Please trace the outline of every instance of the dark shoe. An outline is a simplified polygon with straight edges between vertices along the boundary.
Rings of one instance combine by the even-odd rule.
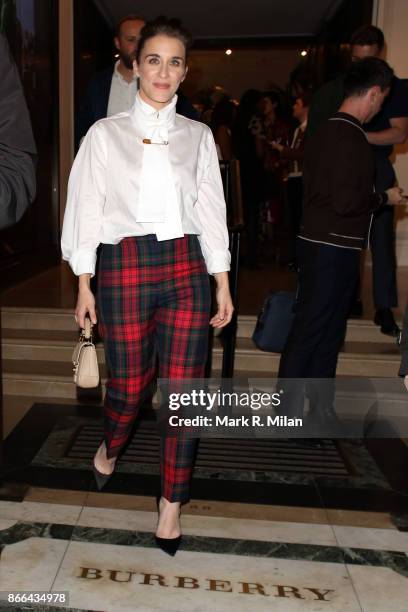
[[[175,555],[180,545],[182,537],[181,535],[174,538],[165,538],[159,537],[155,535],[155,540],[158,547],[165,552],[171,556]],[[161,495],[156,496],[156,503],[157,507],[158,515],[160,515],[160,509],[159,504]]]
[[[93,470],[95,478],[96,483],[98,490],[101,490],[106,484],[110,478],[112,476],[113,472],[109,474],[104,474],[98,471],[94,463],[93,465]]]
[[[356,299],[352,304],[349,313],[348,317],[351,318],[361,318],[363,314],[363,305],[361,300],[360,299]]]
[[[394,337],[398,337],[400,330],[397,324],[396,324],[392,310],[389,308],[383,308],[376,311],[374,319],[375,324],[381,327],[381,332],[384,334],[389,335]]]
[[[308,416],[306,424],[310,431],[314,431],[314,435],[318,434],[321,438],[332,437],[340,437],[345,431],[344,425],[337,415],[332,406],[328,408],[320,409],[314,409],[312,413]]]
[[[95,478],[96,483],[98,490],[101,490],[106,484],[111,477],[114,471],[114,468],[111,473],[107,474],[105,474],[101,472],[96,468],[95,463],[93,458],[93,471]],[[98,448],[99,451],[100,446],[104,443],[104,439],[101,444]]]

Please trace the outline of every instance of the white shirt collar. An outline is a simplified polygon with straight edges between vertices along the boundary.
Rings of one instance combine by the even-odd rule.
[[[138,125],[139,125],[143,128],[162,127],[172,128],[175,122],[177,95],[175,94],[169,103],[160,110],[155,109],[154,107],[142,100],[139,90],[136,94],[135,102],[131,110],[132,116]]]
[[[307,126],[307,119],[305,119],[299,126],[300,130],[303,132],[304,132]]]
[[[114,75],[122,82],[127,85],[129,85],[136,81],[137,79],[137,77],[133,76],[133,78],[131,82],[126,81],[123,76],[119,71],[118,69],[120,61],[120,59],[116,61],[114,67]]]

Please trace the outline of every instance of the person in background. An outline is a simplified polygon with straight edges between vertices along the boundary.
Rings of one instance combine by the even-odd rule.
[[[275,142],[287,147],[289,143],[289,130],[287,124],[279,118],[279,97],[277,93],[273,92],[264,92],[259,103],[261,120],[260,130],[256,138],[256,143],[258,155],[263,162],[264,168],[278,179],[281,174],[282,164],[279,154],[269,143]]]
[[[224,99],[216,104],[212,112],[211,121],[211,127],[217,148],[219,160],[226,161],[233,159],[232,140],[232,128],[236,114],[236,106],[230,99]]]
[[[36,192],[36,168],[37,152],[28,111],[17,68],[11,56],[6,38],[0,33],[0,231],[17,223],[34,200]]]
[[[373,153],[362,126],[378,113],[392,85],[393,72],[386,62],[377,58],[367,58],[353,64],[344,79],[345,98],[337,113],[322,125],[306,143],[303,172],[304,184],[304,210],[299,236],[299,290],[294,319],[280,362],[279,379],[324,379],[324,393],[312,393],[308,396],[313,398],[312,411],[314,424],[338,424],[334,408],[334,380],[339,352],[345,337],[347,318],[359,274],[360,253],[367,243],[373,214],[387,204],[395,205],[402,201],[401,190],[395,187],[379,192],[373,192],[375,165]],[[301,402],[294,407],[303,408]]]
[[[399,370],[398,375],[404,378],[404,383],[408,391],[408,301],[407,303],[404,314],[403,322],[400,339],[400,343],[401,361]]]
[[[262,163],[263,167],[262,215],[264,223],[264,239],[268,245],[274,244],[273,238],[282,218],[283,206],[283,180],[287,163],[269,143],[274,142],[278,143],[285,147],[289,147],[289,127],[286,122],[281,119],[279,104],[279,95],[275,92],[264,92],[259,103],[261,119],[259,132],[256,137],[256,148],[258,156]]]
[[[400,332],[392,311],[398,304],[396,273],[394,210],[392,206],[384,206],[374,215],[370,243],[372,257],[373,295],[375,310],[374,322],[380,326],[382,333],[395,336]],[[394,75],[390,93],[380,112],[364,127],[369,142],[373,147],[376,162],[375,185],[376,191],[383,191],[395,185],[396,177],[390,157],[393,151],[394,145],[404,143],[408,136],[408,86]],[[323,122],[336,112],[344,98],[344,75],[338,77],[322,86],[316,93],[313,99],[309,115],[306,137],[312,136]],[[380,57],[384,46],[384,35],[380,29],[371,25],[365,25],[357,29],[352,35],[350,41],[350,58],[353,63],[367,57]],[[362,305],[358,289],[352,308],[352,314],[362,316]]]
[[[258,267],[258,235],[260,212],[260,207],[262,196],[262,180],[263,172],[261,162],[256,153],[255,134],[252,130],[261,93],[254,89],[249,89],[242,95],[232,131],[232,139],[234,155],[239,160],[243,201],[245,226],[247,238],[247,252],[246,265],[253,269]]]
[[[145,24],[144,18],[134,14],[123,17],[115,28],[114,44],[119,56],[118,60],[112,65],[94,75],[90,82],[76,117],[76,136],[77,146],[85,135],[90,127],[99,119],[128,111],[134,103],[137,89],[137,79],[133,71],[133,64],[136,54],[141,30]],[[198,114],[185,96],[178,91],[177,112],[187,117],[198,120]]]
[[[4,36],[0,33],[0,231],[16,225],[35,198],[36,192],[36,171],[37,151],[32,131],[30,118],[17,68],[15,63],[11,56],[8,42]],[[0,378],[0,463],[2,459],[3,425],[3,401],[2,382]],[[2,363],[1,348],[2,344],[1,321],[0,319],[0,367]]]
[[[293,106],[293,117],[298,121],[298,125],[294,132],[290,145],[286,147],[282,144],[276,141],[269,142],[270,146],[278,152],[281,158],[289,161],[289,165],[287,174],[285,178],[286,194],[286,200],[290,225],[289,266],[295,268],[297,263],[296,252],[296,241],[299,230],[302,213],[303,186],[302,177],[304,150],[305,132],[307,125],[311,93],[306,90],[297,97]]]

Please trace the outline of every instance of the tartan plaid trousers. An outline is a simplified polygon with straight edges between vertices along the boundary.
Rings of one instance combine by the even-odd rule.
[[[109,371],[104,404],[104,434],[108,458],[116,457],[128,438],[140,407],[152,394],[157,377],[170,379],[203,378],[207,355],[211,298],[208,274],[197,236],[189,235],[172,240],[158,241],[154,233],[146,236],[128,237],[115,245],[103,244],[100,253],[98,274],[97,307],[100,333],[104,343],[106,361]],[[190,482],[198,439],[164,434],[160,440],[161,494],[170,501],[188,502]]]

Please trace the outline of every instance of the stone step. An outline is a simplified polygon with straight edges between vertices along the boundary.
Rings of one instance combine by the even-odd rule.
[[[346,342],[377,342],[391,344],[395,344],[396,341],[394,337],[382,334],[379,327],[374,324],[370,319],[349,319],[347,326]],[[246,315],[240,315],[238,318],[238,327],[237,336],[243,338],[251,338],[256,325],[257,317]]]
[[[15,330],[3,329],[2,351],[3,359],[7,360],[30,361],[49,361],[70,364],[72,353],[77,337],[76,332],[64,331],[34,330]],[[340,355],[340,360],[354,360],[372,363],[376,362],[397,363],[400,358],[399,350],[395,343],[391,344],[386,342],[346,342]],[[276,371],[274,364],[279,361],[280,355],[258,350],[250,338],[237,338],[235,360],[237,370],[245,369],[267,371]],[[221,343],[217,336],[214,340],[214,359],[221,358]],[[98,341],[96,344],[99,362],[104,364],[104,353],[102,344]],[[250,366],[245,363],[248,359],[252,360]]]
[[[72,380],[72,368],[71,361],[72,345],[56,340],[43,344],[37,340],[38,344],[14,343],[7,344],[5,339],[3,347],[3,377],[4,393],[26,395],[49,395],[55,397],[76,397],[76,390]],[[338,376],[397,377],[400,360],[397,348],[369,343],[348,343],[340,354],[337,371]],[[280,355],[258,351],[250,339],[238,339],[235,357],[235,377],[239,378],[244,371],[246,375],[268,378],[276,375],[279,364]],[[213,354],[213,374],[220,371],[222,360],[222,350],[219,340],[215,339]],[[102,380],[106,375],[102,346],[97,347]]]
[[[1,311],[2,329],[33,330],[63,330],[76,332],[78,328],[74,318],[74,314],[72,309],[40,308],[14,307],[2,307]]]
[[[74,319],[73,310],[69,309],[12,307],[3,307],[1,316],[3,330],[19,330],[58,331],[67,331],[78,332],[78,327]],[[346,341],[350,342],[378,342],[395,344],[395,338],[381,334],[379,327],[370,320],[366,319],[350,319],[348,323]],[[242,338],[250,338],[256,325],[257,316],[239,315],[237,337]]]

